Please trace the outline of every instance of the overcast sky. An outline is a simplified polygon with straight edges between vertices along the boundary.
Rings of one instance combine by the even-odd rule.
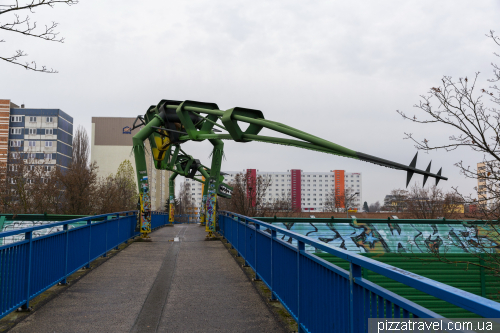
[[[396,109],[419,115],[413,105],[446,74],[455,77],[472,76],[480,70],[480,86],[488,87],[487,79],[492,77],[490,63],[497,60],[492,52],[500,52],[485,35],[490,29],[499,31],[500,2],[496,1],[260,1],[199,1],[177,1],[81,0],[80,4],[70,7],[63,5],[36,11],[32,18],[43,24],[53,21],[60,23],[59,30],[66,39],[64,44],[43,41],[19,35],[0,33],[0,54],[5,57],[20,48],[29,54],[28,60],[57,69],[59,74],[37,73],[0,61],[0,96],[27,107],[59,108],[73,116],[75,125],[83,125],[90,133],[92,116],[135,117],[163,99],[215,102],[223,110],[237,106],[262,110],[267,119],[276,120],[357,151],[409,165],[416,151],[412,143],[403,139],[405,132],[410,132],[433,143],[446,142],[450,132],[439,126],[412,124],[398,116]],[[264,171],[286,171],[292,169],[317,172],[338,169],[363,173],[363,201],[381,201],[392,189],[405,187],[406,173],[351,159],[288,147],[259,143],[235,143],[226,141],[223,170],[232,171],[254,168]],[[475,182],[464,178],[453,165],[461,159],[474,166],[483,156],[465,149],[452,153],[436,152],[429,154],[420,153],[417,167],[425,169],[431,159],[433,173],[441,167],[450,181],[439,183],[446,189],[456,185],[465,193],[473,192]],[[187,152],[209,165],[210,142],[186,144]],[[423,176],[414,176],[413,180],[421,184]]]

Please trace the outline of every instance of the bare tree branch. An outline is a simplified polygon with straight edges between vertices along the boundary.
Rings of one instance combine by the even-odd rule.
[[[0,5],[0,15],[12,13],[13,15],[9,22],[0,22],[0,29],[9,32],[18,33],[23,35],[42,39],[47,41],[51,41],[63,43],[65,39],[58,37],[59,33],[55,31],[59,23],[53,22],[49,25],[45,25],[43,29],[37,29],[37,22],[31,22],[29,14],[22,20],[17,12],[24,11],[28,11],[33,14],[35,9],[42,6],[54,7],[57,4],[66,4],[70,6],[78,4],[78,0],[32,0],[21,4],[17,0],[10,4],[4,4]],[[28,55],[22,50],[17,50],[13,56],[0,56],[0,59],[13,64],[21,66],[28,70],[46,73],[59,73],[53,69],[49,69],[45,66],[38,67],[35,61],[25,62],[23,63],[17,60]],[[3,38],[0,42],[6,42]],[[0,16],[1,19],[6,16]]]

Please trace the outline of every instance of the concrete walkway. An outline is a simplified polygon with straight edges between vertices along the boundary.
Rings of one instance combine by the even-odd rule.
[[[283,332],[282,328],[230,254],[219,241],[204,242],[205,232],[199,225],[175,225],[175,227],[166,227],[152,233],[153,242],[138,242],[134,243],[100,266],[13,328],[11,332],[198,332]],[[170,242],[175,236],[180,237],[181,242]]]

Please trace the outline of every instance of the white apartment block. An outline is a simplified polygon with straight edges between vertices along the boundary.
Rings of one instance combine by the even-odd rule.
[[[302,212],[322,212],[324,209],[324,203],[328,195],[336,190],[339,195],[345,195],[352,198],[349,203],[349,208],[354,209],[361,210],[362,206],[362,174],[354,172],[346,172],[343,170],[335,170],[328,172],[304,172],[301,170],[289,170],[286,172],[261,172],[255,169],[246,169],[240,172],[225,172],[225,182],[229,184],[233,181],[238,173],[251,177],[262,176],[263,178],[271,180],[271,184],[267,190],[263,200],[269,202],[279,198],[290,196],[295,207],[299,207]],[[191,185],[192,197],[196,207],[200,207],[201,203],[203,188],[202,184],[193,180],[186,179]]]

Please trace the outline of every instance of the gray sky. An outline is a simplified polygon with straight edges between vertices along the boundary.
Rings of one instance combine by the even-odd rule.
[[[141,2],[125,0],[83,0],[77,6],[38,10],[32,17],[40,24],[55,21],[60,23],[59,30],[66,39],[64,44],[43,41],[19,35],[0,33],[2,56],[8,55],[21,48],[29,54],[28,60],[57,69],[59,74],[36,73],[0,61],[0,95],[26,107],[59,108],[74,117],[75,125],[83,125],[90,132],[92,116],[137,116],[162,99],[193,100],[217,103],[222,110],[237,106],[262,110],[266,118],[282,122],[354,150],[409,165],[416,151],[411,142],[403,139],[405,131],[437,143],[447,141],[449,132],[438,126],[410,124],[396,113],[397,109],[418,114],[413,105],[446,74],[455,77],[472,76],[480,70],[480,86],[487,87],[486,79],[491,78],[490,62],[497,61],[492,52],[500,52],[485,35],[491,29],[499,31],[498,21],[500,5],[499,1],[273,1],[199,1],[155,1]],[[223,170],[233,171],[254,168],[264,171],[284,171],[295,168],[307,171],[327,171],[337,169],[363,173],[363,199],[371,203],[380,200],[393,189],[405,187],[406,173],[355,160],[295,148],[258,143],[226,143]],[[472,166],[483,157],[466,149],[452,153],[420,153],[417,167],[425,169],[431,159],[434,173],[441,167],[450,181],[441,183],[445,189],[456,185],[466,193],[472,192],[476,182],[461,177],[453,164],[462,159]],[[186,144],[187,151],[207,164],[211,145],[204,142]],[[421,184],[423,176],[414,176],[414,180]]]

